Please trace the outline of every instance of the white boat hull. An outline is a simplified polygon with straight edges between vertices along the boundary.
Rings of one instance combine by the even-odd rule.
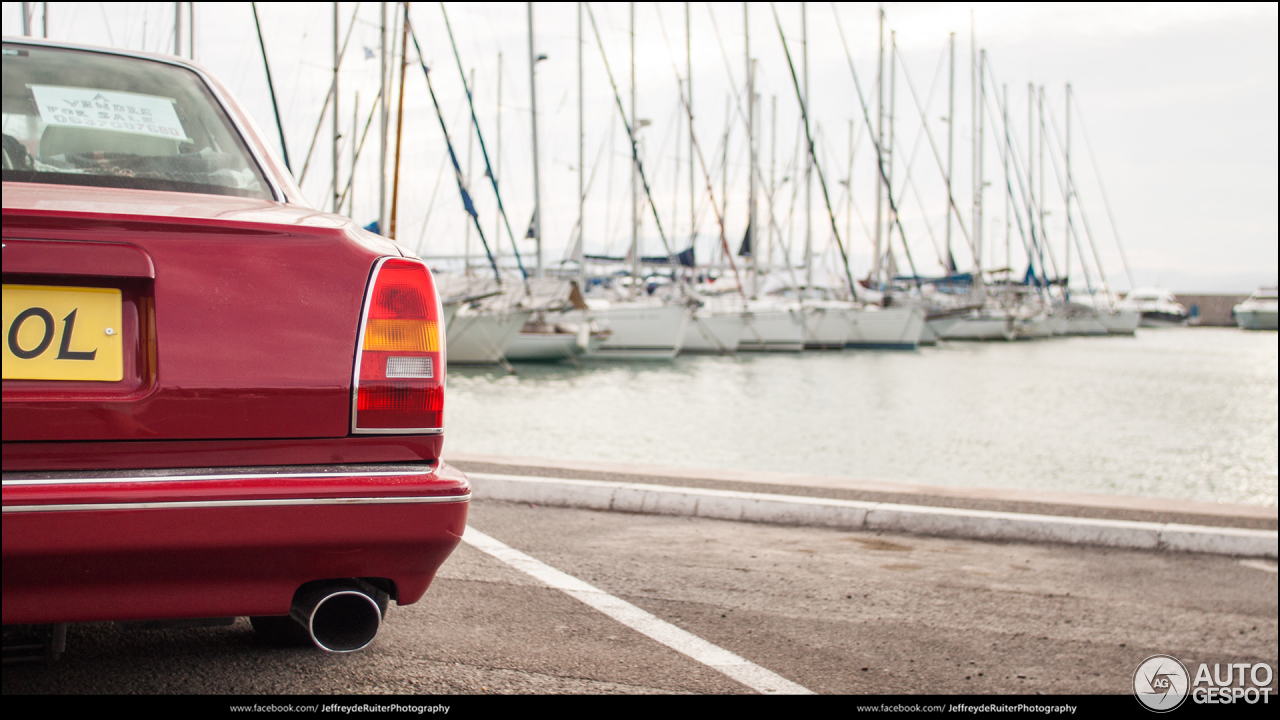
[[[926,311],[919,306],[881,308],[871,306],[851,310],[849,316],[851,321],[849,335],[846,341],[846,347],[870,349],[915,349],[919,344],[924,331],[926,320]]]
[[[1141,315],[1140,327],[1149,328],[1158,328],[1183,327],[1189,325],[1189,319],[1187,316],[1169,312],[1143,312]]]
[[[1124,335],[1133,335],[1140,324],[1141,314],[1134,310],[1125,310],[1121,309],[1114,312],[1105,312],[1099,313],[1098,318],[1109,334]]]
[[[744,329],[738,347],[738,351],[802,351],[804,347],[804,327],[803,318],[798,309],[794,310],[753,310],[742,313]]]
[[[1016,327],[1017,339],[1040,339],[1052,337],[1056,321],[1052,316],[1041,314],[1036,316],[1020,320]]]
[[[587,350],[586,357],[607,360],[670,360],[680,351],[689,317],[686,308],[680,305],[636,304],[619,303],[605,308],[594,308],[586,312],[600,329],[610,331],[609,335],[597,348]],[[580,311],[566,315],[565,322],[586,322]]]
[[[745,329],[743,318],[740,312],[718,314],[707,314],[695,313],[686,325],[683,342],[680,352],[692,354],[730,354],[736,351]]]
[[[980,316],[963,318],[949,329],[943,337],[948,340],[975,341],[1008,341],[1016,338],[1016,328],[1011,318],[991,316]]]
[[[1277,330],[1277,310],[1242,310],[1236,312],[1236,320],[1239,327],[1246,330]]]
[[[1096,314],[1088,313],[1078,315],[1067,320],[1066,334],[1077,336],[1097,336],[1109,334],[1108,328],[1099,318]]]
[[[851,306],[844,306],[833,303],[821,305],[804,307],[804,347],[808,349],[842,349],[848,340],[851,329],[851,321],[850,312],[855,309]]]
[[[550,332],[541,333],[535,332],[519,332],[504,354],[508,360],[514,362],[548,362],[571,359],[584,352],[579,334]]]
[[[447,328],[459,310],[459,304],[451,304],[443,305],[442,309],[443,311],[443,317],[442,321],[445,327]]]
[[[446,359],[449,364],[489,364],[503,362],[508,348],[532,314],[531,310],[521,310],[501,312],[472,311],[468,309],[458,311],[448,325],[446,332]]]
[[[932,346],[937,344],[940,339],[939,333],[933,329],[929,322],[926,322],[919,344],[922,346]]]
[[[961,318],[957,316],[944,316],[931,319],[926,319],[924,330],[922,332],[920,343],[922,345],[934,345],[945,336],[949,329],[959,322]]]

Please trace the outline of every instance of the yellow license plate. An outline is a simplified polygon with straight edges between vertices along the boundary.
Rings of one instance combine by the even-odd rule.
[[[123,378],[122,297],[119,289],[76,287],[54,287],[5,284],[3,288],[3,329],[5,336],[3,352],[3,379],[22,379],[96,381],[119,381]]]

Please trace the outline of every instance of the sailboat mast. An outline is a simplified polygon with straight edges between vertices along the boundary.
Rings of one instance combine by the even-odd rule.
[[[851,118],[849,121],[849,151],[846,186],[846,238],[851,238],[852,217],[853,173],[854,151],[855,135],[854,137],[855,121]]]
[[[339,42],[339,2],[332,2],[332,15],[333,83],[334,87],[332,113],[332,165],[333,179],[331,188],[332,192],[332,209],[333,213],[339,213],[340,185],[339,177],[340,171],[339,145],[341,137],[339,119],[339,63],[340,55]]]
[[[638,232],[637,167],[636,157],[633,155],[631,163],[630,181],[631,193],[631,245],[632,267],[632,295],[638,294],[640,286],[640,269],[641,265]],[[633,135],[632,142],[634,142],[634,134],[638,129],[636,125],[636,93],[635,70],[635,21],[634,2],[629,2],[630,75],[631,113],[630,125]]]
[[[813,287],[813,258],[811,209],[812,211],[812,157],[806,153],[805,161],[805,244],[806,287]],[[802,62],[804,102],[808,108],[810,102],[807,30],[807,3],[801,2],[802,37]]]
[[[471,183],[473,171],[473,158],[474,132],[468,132],[467,157],[466,182],[469,193],[471,190]],[[467,222],[465,233],[465,243],[464,276],[471,277],[471,266],[470,262],[472,249],[471,228],[471,224]],[[471,72],[470,84],[470,88],[474,93],[475,83],[474,67]]]
[[[984,48],[979,54],[978,77],[977,138],[976,142],[977,162],[977,185],[976,190],[975,243],[977,250],[979,275],[983,265],[983,197],[985,186],[984,168],[985,114],[985,75],[986,53]]]
[[[723,146],[721,170],[722,189],[720,214],[722,218],[726,217],[728,200],[727,185],[728,174],[727,169],[727,162],[729,147],[729,140],[732,126],[731,105],[732,96],[727,92],[726,97],[725,130],[723,138]],[[732,264],[732,259],[726,256],[725,261]],[[722,252],[729,253],[728,248],[721,248]]]
[[[1066,180],[1064,190],[1065,218],[1067,245],[1066,277],[1069,281],[1071,265],[1070,261],[1071,255],[1070,251],[1072,230],[1071,217],[1071,202],[1073,190],[1070,159],[1071,137],[1071,83],[1066,83],[1066,132],[1064,157]],[[1082,252],[1080,259],[1083,268],[1085,260]]]
[[[882,6],[878,6],[879,24],[879,42],[877,72],[877,125],[876,129],[878,160],[882,170],[877,176],[875,234],[874,239],[874,253],[871,276],[873,285],[878,286],[880,276],[883,223],[882,210],[884,190],[884,113],[883,92],[884,40],[883,35],[885,14]]]
[[[768,249],[764,256],[767,263],[771,261],[775,238],[776,223],[774,219],[774,199],[777,187],[776,180],[777,99],[777,95],[771,95],[771,159],[768,196],[769,204],[769,226]]]
[[[1046,136],[1045,131],[1044,106],[1044,86],[1039,87],[1038,102],[1039,126],[1039,185],[1041,192],[1041,203],[1039,207],[1039,223],[1041,230],[1041,236],[1042,244],[1039,252],[1043,255],[1043,248],[1048,243],[1045,222],[1045,210],[1044,206],[1045,184],[1044,174],[1045,170],[1044,153]],[[1043,273],[1043,257],[1041,259]]]
[[[979,157],[980,153],[978,138],[979,132],[978,128],[979,118],[977,67],[976,32],[972,10],[971,13],[971,145],[972,155],[971,170],[972,202],[971,227],[974,246],[974,285],[982,293],[980,227],[980,202]]]
[[[1003,163],[1005,185],[1006,189],[1004,218],[1005,222],[1006,267],[1010,267],[1009,257],[1011,244],[1010,239],[1011,228],[1010,205],[1012,198],[1012,187],[1009,176],[1009,161],[1011,149],[1008,121],[1008,87],[1006,83],[1002,86],[1003,106],[1002,117],[1004,132],[1004,140]]]
[[[948,197],[946,211],[946,261],[948,274],[954,273],[956,269],[953,262],[952,243],[952,206],[953,200],[952,183],[954,130],[955,84],[955,33],[951,32],[949,40],[950,68],[949,73],[949,102],[947,119],[948,131],[946,182]]]
[[[502,79],[503,53],[499,50],[498,57],[496,135],[495,160],[493,170],[493,180],[496,186],[500,181],[501,155],[501,142],[502,136],[501,129],[502,107]],[[500,241],[501,225],[503,211],[500,205],[495,210],[495,242]]]
[[[535,270],[535,277],[540,279],[543,275],[543,268],[540,199],[540,186],[535,77],[538,58],[535,53],[533,27],[533,2],[527,2],[528,43],[530,63],[531,112],[534,186],[534,214],[533,227],[537,258]]]
[[[690,184],[689,189],[690,235],[690,244],[693,245],[696,239],[696,216],[694,152],[693,101],[691,52],[691,28],[690,7],[689,3],[685,1],[686,41],[686,56],[687,90],[686,100],[688,108],[689,137],[688,135],[690,164],[689,169]]]
[[[344,195],[349,195],[347,216],[354,216],[355,182],[356,167],[358,160],[359,144],[354,140],[359,126],[359,94],[358,90],[354,95],[352,112],[353,118],[352,128],[353,140],[350,145],[351,153],[351,172]]]
[[[751,297],[756,297],[759,284],[758,247],[755,240],[756,180],[754,170],[756,165],[754,68],[750,53],[749,18],[749,3],[743,2],[744,22],[744,52],[747,76],[747,108],[749,179],[747,244],[750,250],[751,276]]]
[[[382,100],[380,108],[380,127],[379,180],[378,195],[379,199],[378,220],[379,233],[385,234],[387,230],[386,217],[386,176],[389,118],[388,57],[387,41],[388,37],[387,18],[387,2],[380,2],[380,96]]]
[[[1035,210],[1037,204],[1034,179],[1034,168],[1035,162],[1034,143],[1035,139],[1034,126],[1034,108],[1035,104],[1034,91],[1034,84],[1028,82],[1028,130],[1027,177],[1028,193],[1030,200],[1027,204],[1028,223],[1032,240],[1032,247],[1038,247],[1041,241],[1037,233]]]
[[[888,143],[883,149],[886,159],[886,198],[892,201],[892,187],[894,172],[894,161],[896,93],[896,31],[890,31],[889,71],[889,104],[887,113],[889,128]],[[888,223],[886,228],[884,254],[888,257],[892,257],[892,232],[897,220],[896,204],[890,202]],[[892,274],[896,269],[896,262],[887,269]],[[892,277],[886,277],[885,282],[892,283]]]
[[[401,56],[399,82],[399,93],[396,122],[395,156],[393,162],[393,181],[389,223],[387,236],[392,239],[396,239],[396,226],[398,206],[398,195],[400,171],[400,162],[403,121],[405,76],[407,68],[407,47],[409,27],[408,19],[409,3],[405,2],[403,6],[404,14],[400,44]]]
[[[585,292],[584,199],[584,148],[583,75],[582,2],[577,4],[578,64],[578,234],[576,259],[578,264],[579,291]]]
[[[672,210],[672,223],[671,232],[673,241],[678,243],[679,234],[678,230],[679,220],[679,185],[681,174],[681,145],[679,141],[680,127],[683,117],[683,113],[678,113],[675,119],[676,123],[675,133],[677,139],[675,143],[675,161],[673,165]],[[673,264],[672,269],[673,275],[677,272],[678,267]],[[677,75],[677,84],[682,83]]]

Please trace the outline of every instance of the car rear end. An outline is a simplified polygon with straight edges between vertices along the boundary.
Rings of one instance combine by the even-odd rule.
[[[249,616],[296,619],[306,627],[324,620],[338,628],[316,640],[325,649],[350,650],[368,644],[391,598],[402,604],[418,601],[464,531],[470,489],[464,476],[440,462],[445,374],[440,304],[429,269],[395,245],[301,203],[289,178],[278,174],[255,131],[215,83],[196,69],[165,61],[6,41],[4,80],[5,171],[3,197],[4,369],[3,392],[3,620],[6,625]],[[112,105],[160,120],[156,125],[80,126],[63,108],[84,108],[90,121]],[[364,618],[352,631],[344,615]]]

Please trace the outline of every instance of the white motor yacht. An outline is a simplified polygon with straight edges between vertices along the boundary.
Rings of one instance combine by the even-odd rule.
[[[1154,328],[1186,326],[1189,320],[1186,308],[1177,302],[1172,292],[1163,288],[1148,287],[1135,289],[1129,293],[1123,304],[1124,308],[1138,311],[1141,315],[1140,327]]]
[[[1105,288],[1094,293],[1080,292],[1072,292],[1072,303],[1093,308],[1096,319],[1095,332],[1083,334],[1104,334],[1100,331],[1096,331],[1096,326],[1101,326],[1101,330],[1108,334],[1133,335],[1141,321],[1141,312],[1118,299]]]
[[[1233,308],[1233,314],[1240,328],[1248,330],[1277,330],[1277,311],[1278,303],[1276,287],[1261,288],[1248,299]]]

